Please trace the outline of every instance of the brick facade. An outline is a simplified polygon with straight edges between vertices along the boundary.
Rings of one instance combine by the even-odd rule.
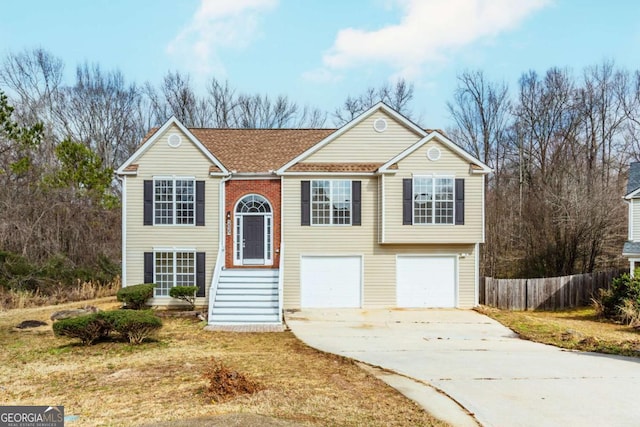
[[[243,268],[243,266],[235,266],[233,262],[234,256],[234,248],[233,241],[234,239],[235,209],[237,202],[247,195],[252,194],[257,194],[267,199],[271,206],[273,217],[273,266],[244,266],[246,268],[273,268],[279,266],[279,256],[281,237],[280,227],[281,223],[281,183],[279,178],[274,179],[238,180],[229,180],[225,185],[225,268]],[[228,224],[227,217],[230,213],[230,224]]]

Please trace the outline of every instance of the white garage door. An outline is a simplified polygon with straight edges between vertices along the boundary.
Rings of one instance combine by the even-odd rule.
[[[397,307],[422,307],[443,308],[456,306],[456,257],[442,256],[429,257],[425,256],[405,256],[397,258],[396,270],[397,274]]]
[[[306,308],[357,308],[361,306],[361,256],[303,256],[301,260],[301,307]]]

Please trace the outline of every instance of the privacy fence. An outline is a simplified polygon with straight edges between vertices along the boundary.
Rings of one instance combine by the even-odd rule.
[[[597,296],[600,289],[608,289],[613,278],[629,270],[627,269],[617,269],[600,272],[549,278],[521,279],[497,279],[486,277],[481,279],[479,299],[480,304],[507,310],[553,310],[590,305],[592,297]]]

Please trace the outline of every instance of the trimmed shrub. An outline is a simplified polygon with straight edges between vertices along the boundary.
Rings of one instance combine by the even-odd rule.
[[[121,288],[117,293],[117,300],[125,303],[126,307],[135,310],[139,310],[146,306],[146,301],[153,297],[153,290],[156,284],[141,284],[137,285],[129,286]]]
[[[128,339],[131,344],[140,344],[146,338],[150,336],[162,327],[162,321],[150,310],[141,311],[121,310],[102,312],[99,314],[105,322],[115,331]]]
[[[196,286],[175,286],[170,289],[169,294],[173,298],[177,299],[182,300],[188,303],[192,310],[195,306],[195,297],[198,287]]]
[[[53,331],[56,336],[63,336],[80,339],[84,345],[90,345],[97,339],[108,336],[112,328],[110,323],[103,318],[102,313],[97,313],[93,314],[72,318],[63,319],[56,321],[53,325]]]

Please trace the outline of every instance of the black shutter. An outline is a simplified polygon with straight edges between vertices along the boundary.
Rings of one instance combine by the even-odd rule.
[[[465,197],[464,192],[464,179],[455,179],[455,225],[464,225],[464,201]]]
[[[301,181],[301,226],[309,226],[310,224],[311,209],[310,196],[310,181]]]
[[[410,177],[406,179],[403,179],[403,225],[412,225],[413,209],[413,190],[412,185],[413,181]]]
[[[203,252],[196,252],[196,285],[198,289],[196,296],[201,297],[205,297],[205,291],[206,269],[206,254]]]
[[[361,181],[352,181],[352,225],[357,226],[361,226]]]
[[[153,252],[144,252],[144,278],[143,283],[154,283],[154,271]]]
[[[205,226],[205,181],[196,181],[196,194],[195,217],[195,226]]]
[[[153,225],[153,200],[154,196],[153,191],[153,180],[145,180],[143,184],[144,184],[144,190],[143,199],[144,203],[143,210],[143,225]]]

